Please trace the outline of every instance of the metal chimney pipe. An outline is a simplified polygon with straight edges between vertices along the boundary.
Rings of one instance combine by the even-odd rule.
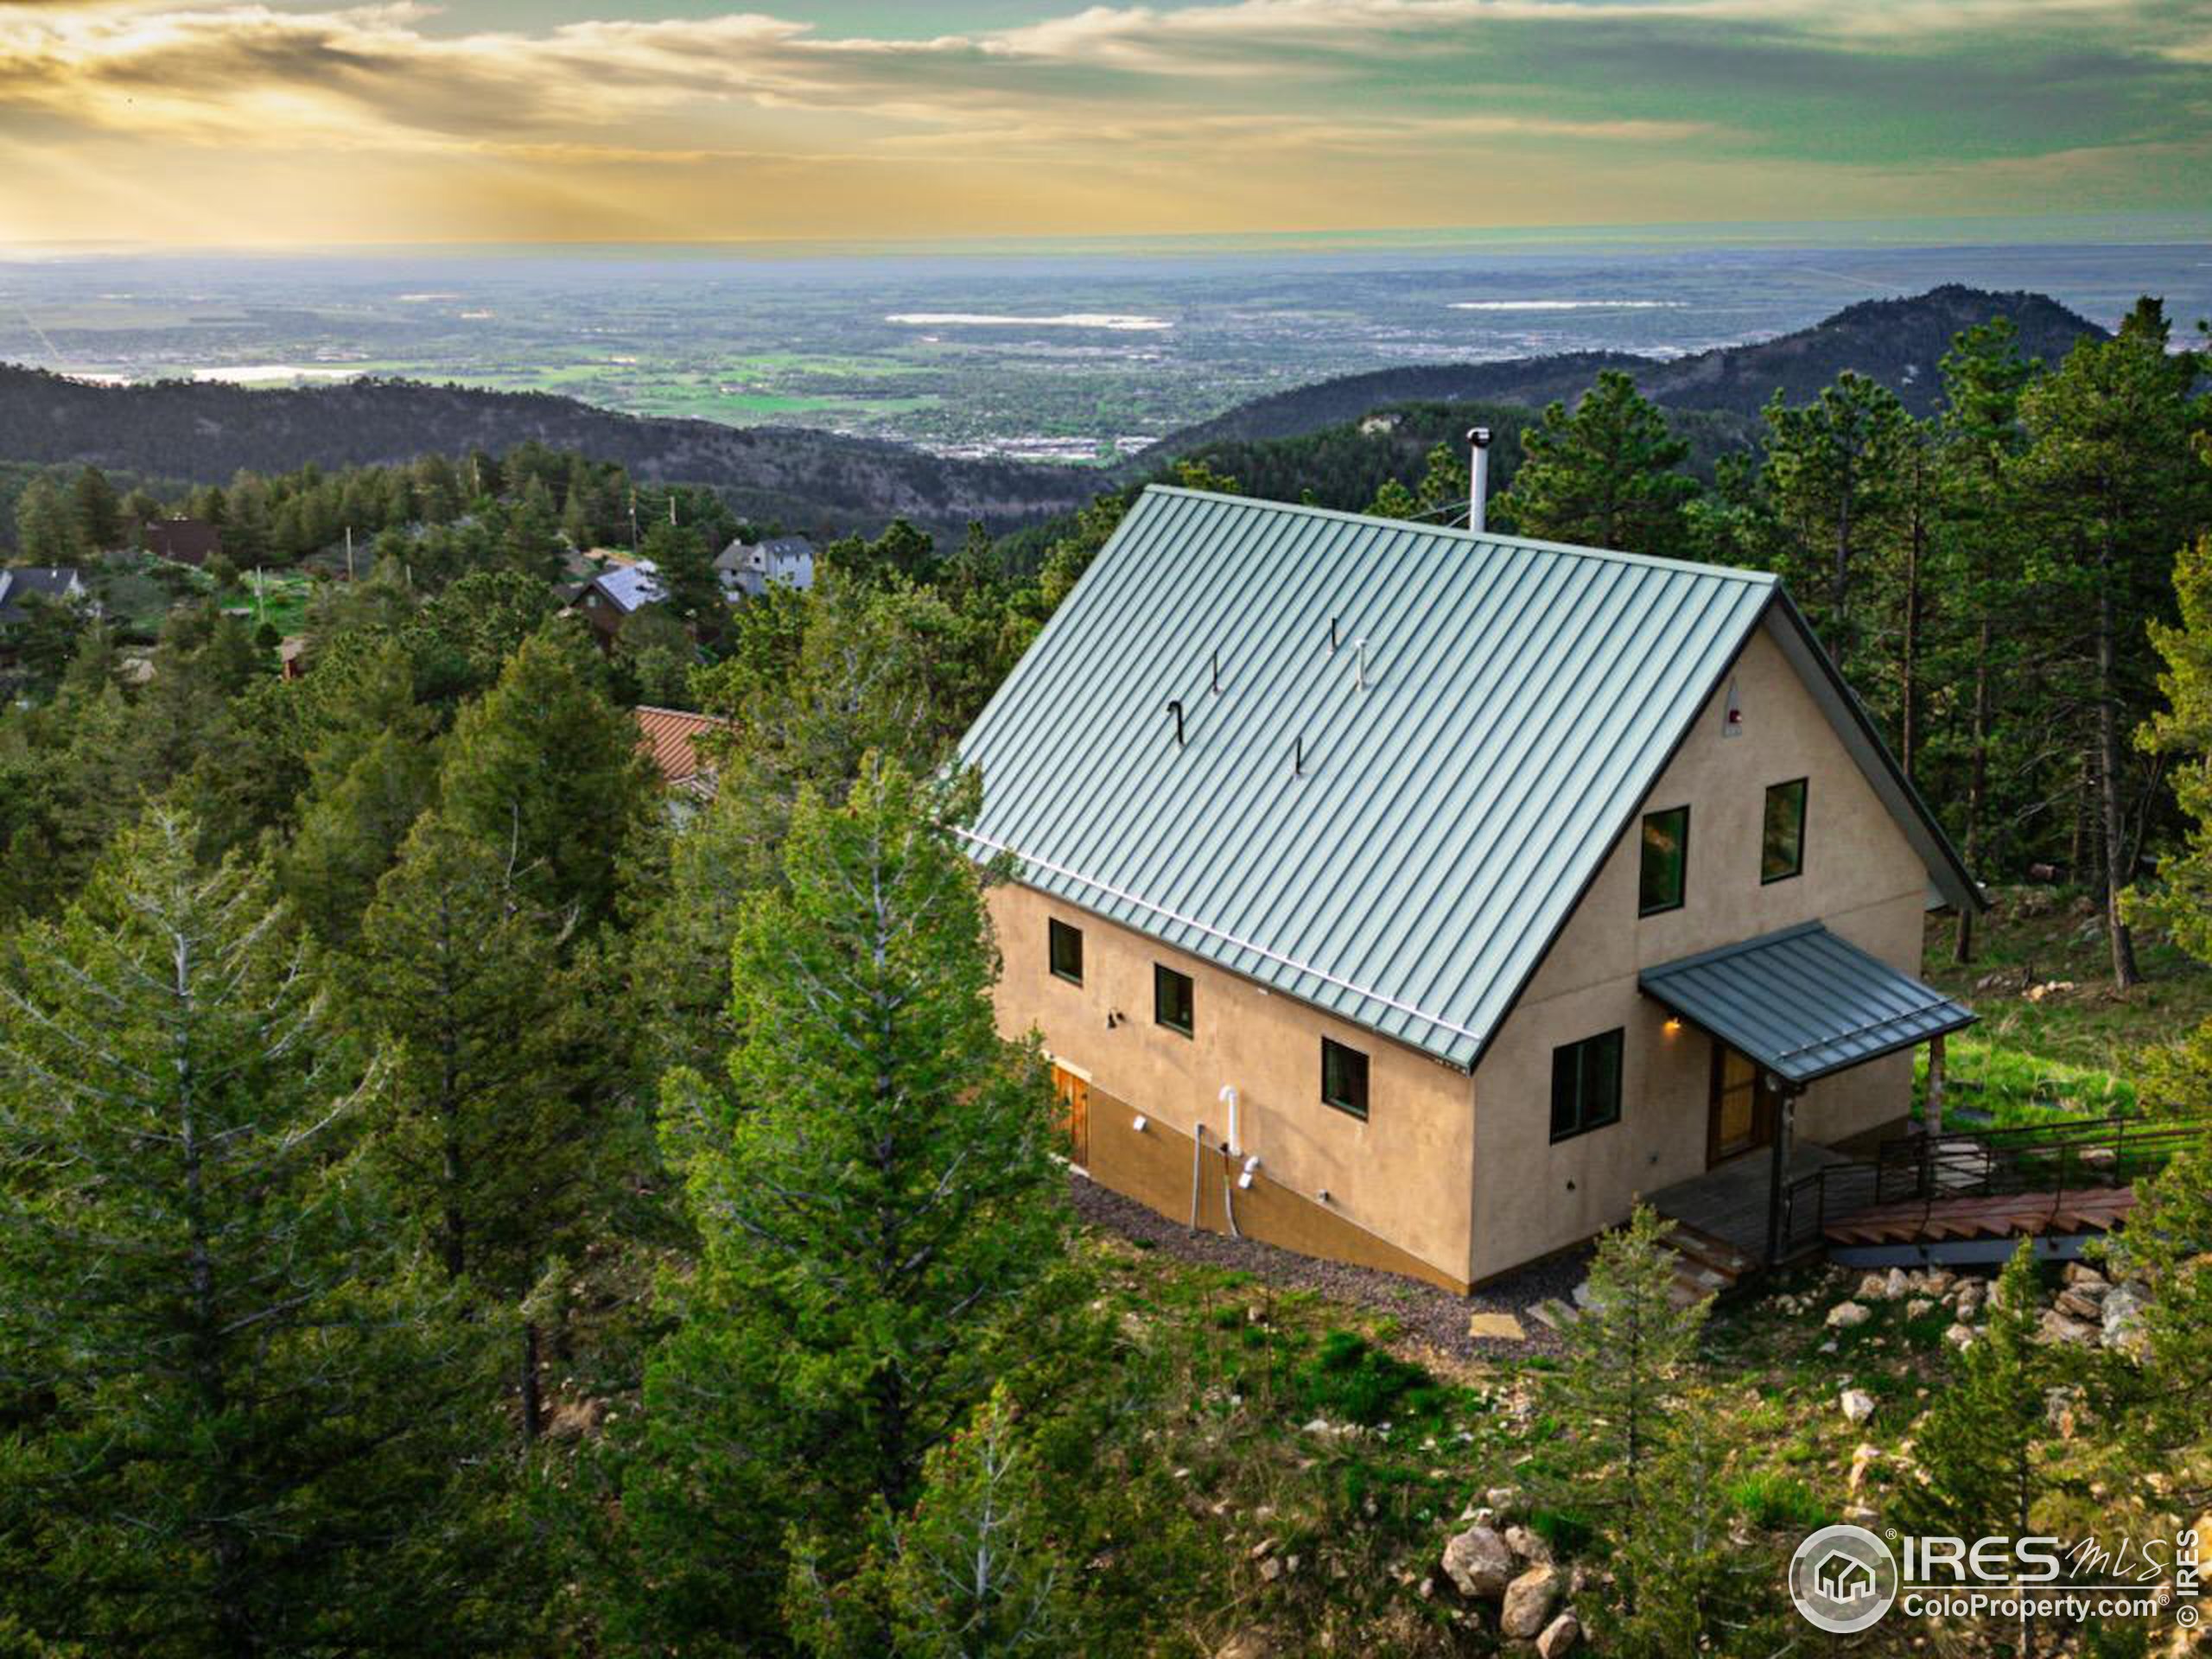
[[[1487,454],[1491,440],[1491,432],[1486,426],[1470,429],[1466,435],[1471,449],[1470,527],[1478,535],[1485,530],[1488,463]]]

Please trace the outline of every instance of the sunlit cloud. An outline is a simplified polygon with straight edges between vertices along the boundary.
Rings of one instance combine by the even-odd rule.
[[[2104,0],[1236,0],[1180,7],[1039,5],[1035,21],[993,32],[903,41],[826,34],[799,16],[766,10],[670,19],[609,16],[543,29],[467,29],[414,1],[316,8],[144,0],[0,0],[0,231],[22,238],[143,234],[216,241],[474,236],[721,238],[1007,232],[1295,228],[1472,222],[1552,222],[2212,206],[2212,143],[2202,67],[2212,59],[2212,4]]]

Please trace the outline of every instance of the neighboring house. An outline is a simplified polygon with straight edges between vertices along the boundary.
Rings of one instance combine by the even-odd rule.
[[[642,560],[628,564],[611,565],[599,572],[584,588],[575,602],[575,608],[588,620],[603,645],[610,645],[625,620],[642,607],[664,601],[667,595],[652,561]]]
[[[83,604],[98,613],[98,602],[92,600],[80,570],[71,567],[0,567],[0,658],[13,658],[8,638],[30,619],[32,604],[41,599],[60,604]]]
[[[734,540],[713,562],[727,597],[732,603],[761,595],[770,583],[780,583],[803,591],[813,586],[815,554],[810,540],[798,536],[773,538],[755,544]]]
[[[1775,577],[1158,486],[1147,490],[966,735],[961,754],[983,778],[974,851],[1012,855],[1016,879],[989,895],[1004,963],[996,1000],[1004,1031],[1043,1033],[1079,1165],[1165,1213],[1464,1289],[1586,1239],[1675,1183],[1747,1179],[1767,1214],[1780,1176],[1828,1145],[1894,1125],[1909,1110],[1914,1049],[1974,1017],[1916,980],[1927,909],[1983,902],[1958,855],[1905,781]]]
[[[669,810],[678,823],[683,822],[715,795],[716,785],[715,770],[697,753],[697,739],[731,728],[728,721],[702,714],[642,705],[632,711],[639,730],[639,747],[648,753],[668,790]]]
[[[210,556],[220,554],[224,549],[217,527],[203,520],[179,518],[147,523],[143,528],[143,543],[146,552],[157,558],[202,567]]]

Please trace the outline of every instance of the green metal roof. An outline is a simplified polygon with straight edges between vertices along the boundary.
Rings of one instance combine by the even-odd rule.
[[[1013,853],[1028,884],[1471,1070],[1707,698],[1780,591],[1773,576],[1154,486],[1146,492],[965,737],[961,755],[982,769],[984,803],[970,836],[980,849]],[[1169,702],[1183,709],[1181,746]]]
[[[1837,937],[1815,922],[1646,969],[1639,978],[1643,989],[1669,1008],[1792,1084],[1802,1084],[1974,1022],[1972,1011]]]

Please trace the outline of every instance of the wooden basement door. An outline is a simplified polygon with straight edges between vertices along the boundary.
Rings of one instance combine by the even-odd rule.
[[[1061,1126],[1068,1139],[1071,1160],[1078,1166],[1088,1167],[1090,1084],[1087,1079],[1055,1063],[1052,1069],[1052,1085],[1062,1106]]]

